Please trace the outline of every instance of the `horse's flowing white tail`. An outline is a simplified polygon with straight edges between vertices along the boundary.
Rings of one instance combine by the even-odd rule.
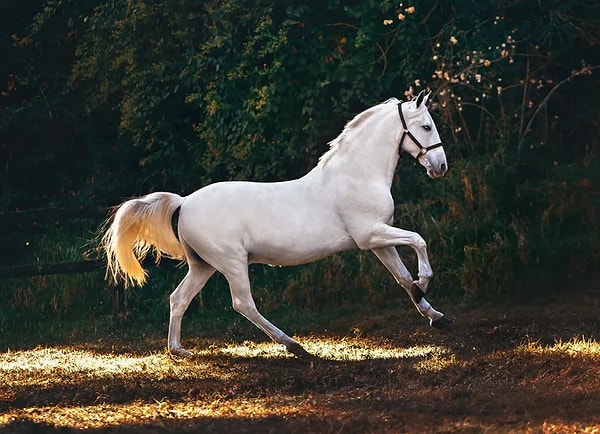
[[[135,285],[141,285],[145,282],[147,275],[140,262],[150,250],[154,249],[157,260],[163,255],[171,258],[184,259],[184,252],[172,229],[171,220],[174,213],[181,205],[183,198],[177,194],[162,192],[156,192],[140,198],[128,200],[119,206],[106,232],[103,236],[101,243],[107,258],[107,276],[116,282],[120,279],[124,280],[126,286]]]

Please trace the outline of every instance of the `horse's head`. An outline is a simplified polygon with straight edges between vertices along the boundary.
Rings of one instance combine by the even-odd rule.
[[[404,151],[408,153],[420,163],[427,170],[427,174],[432,178],[440,178],[446,173],[448,166],[445,153],[435,124],[426,106],[429,95],[422,91],[417,97],[408,102],[398,102],[398,111],[402,126],[402,130],[400,142],[400,151]]]

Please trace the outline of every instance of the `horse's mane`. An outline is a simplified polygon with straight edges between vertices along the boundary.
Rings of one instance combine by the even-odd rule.
[[[364,124],[369,119],[384,105],[391,102],[397,103],[400,101],[395,98],[391,98],[381,103],[374,106],[358,114],[346,124],[340,135],[328,143],[329,149],[319,158],[318,167],[323,167],[331,158],[343,145],[346,138],[354,131]]]

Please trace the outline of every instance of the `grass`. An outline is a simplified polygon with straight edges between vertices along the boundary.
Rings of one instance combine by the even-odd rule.
[[[54,432],[122,433],[127,432],[219,432],[240,433],[263,432],[469,432],[600,432],[600,328],[598,291],[592,286],[577,293],[580,303],[574,304],[571,296],[549,298],[535,304],[464,305],[457,302],[443,307],[455,316],[454,330],[442,333],[427,326],[408,304],[379,311],[360,309],[312,314],[308,320],[274,311],[272,319],[295,336],[317,359],[310,361],[299,361],[271,342],[241,317],[225,315],[210,320],[206,329],[200,316],[192,316],[184,321],[184,344],[196,354],[192,359],[174,360],[164,351],[164,331],[137,326],[131,329],[99,330],[95,334],[71,333],[44,345],[16,344],[0,353],[0,429],[3,433]]]

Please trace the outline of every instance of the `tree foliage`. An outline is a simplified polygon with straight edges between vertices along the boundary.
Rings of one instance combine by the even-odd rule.
[[[525,286],[535,287],[592,272],[598,262],[599,148],[597,132],[599,79],[597,62],[600,37],[600,7],[594,0],[529,2],[524,0],[494,2],[382,1],[343,2],[212,0],[105,1],[75,0],[6,0],[0,7],[2,27],[0,121],[2,208],[6,210],[50,205],[112,205],[126,197],[163,189],[186,194],[207,183],[228,179],[279,180],[300,176],[309,169],[352,115],[391,96],[408,98],[425,87],[433,91],[433,112],[446,143],[452,169],[445,180],[433,183],[403,160],[394,190],[398,202],[397,217],[401,226],[421,232],[430,243],[438,286],[490,292]],[[362,266],[343,256],[348,271],[343,277],[333,273],[330,285],[372,286]],[[281,285],[315,285],[338,259],[311,268]]]

